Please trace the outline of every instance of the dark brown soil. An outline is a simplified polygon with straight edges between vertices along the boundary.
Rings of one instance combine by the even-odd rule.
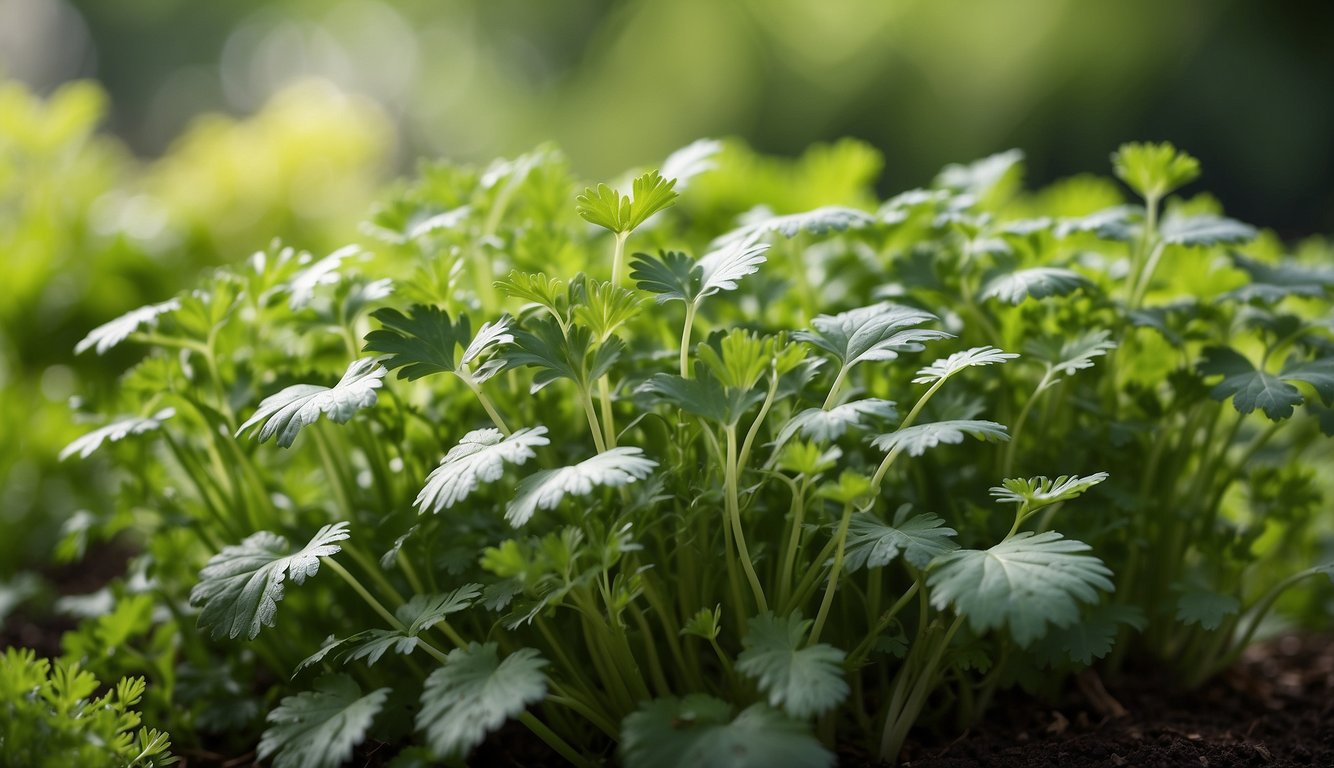
[[[1233,670],[1195,692],[1163,695],[1159,680],[1149,675],[1109,687],[1110,696],[1125,707],[1126,713],[1119,717],[1106,715],[1108,700],[1074,691],[1057,707],[1012,703],[995,708],[986,722],[944,746],[913,745],[904,756],[904,765],[913,768],[1070,768],[1114,766],[1178,768],[1182,766],[1287,768],[1293,766],[1334,767],[1334,638],[1327,636],[1287,637],[1251,648]]]

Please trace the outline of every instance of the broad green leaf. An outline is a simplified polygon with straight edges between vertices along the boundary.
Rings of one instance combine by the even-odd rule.
[[[373,406],[377,401],[376,389],[381,388],[386,371],[374,358],[363,358],[352,363],[337,384],[332,387],[304,384],[292,385],[264,399],[253,416],[240,426],[236,433],[238,437],[261,422],[265,422],[257,435],[260,443],[276,436],[278,446],[289,448],[302,428],[317,421],[322,413],[335,423],[346,423],[358,410]]]
[[[994,422],[981,420],[953,420],[915,425],[876,437],[871,441],[874,447],[886,453],[896,450],[904,451],[910,456],[916,457],[941,444],[961,444],[966,436],[971,436],[986,442],[1008,442],[1009,437],[1004,426]]]
[[[181,300],[173,298],[167,301],[138,308],[93,329],[75,347],[75,355],[80,354],[90,348],[95,348],[96,354],[101,355],[118,345],[132,334],[145,327],[156,327],[158,320],[162,315],[177,311],[181,308]]]
[[[1051,267],[1033,267],[1000,275],[990,280],[982,289],[981,296],[983,300],[995,298],[1013,305],[1020,304],[1029,298],[1040,299],[1052,296],[1063,296],[1092,284],[1089,280],[1078,273],[1068,269]]]
[[[1123,145],[1112,156],[1113,167],[1116,175],[1144,198],[1157,200],[1197,178],[1200,172],[1199,162],[1193,157],[1176,149],[1171,143],[1128,143]]]
[[[632,257],[630,276],[640,290],[656,294],[656,302],[661,303],[672,301],[693,302],[698,294],[700,279],[698,269],[693,259],[683,253],[675,251],[660,251],[657,257],[644,253],[637,253]]]
[[[566,335],[553,320],[543,318],[528,324],[530,329],[516,331],[513,335],[513,344],[504,354],[505,361],[511,366],[526,366],[538,368],[529,392],[534,393],[561,378],[570,379],[583,389],[606,372],[619,357],[625,345],[618,337],[610,337],[604,344],[594,345],[590,330],[582,326],[572,326]]]
[[[1030,510],[1076,498],[1088,489],[1106,480],[1109,475],[1105,472],[1099,472],[1086,477],[1072,476],[1060,476],[1053,480],[1043,476],[1025,479],[1004,479],[1001,486],[990,488],[990,494],[1000,502],[1005,503],[1028,504]]]
[[[421,698],[421,709],[416,718],[416,728],[424,734],[433,751],[444,759],[464,757],[507,720],[522,713],[530,705],[542,700],[546,694],[546,677],[542,670],[547,663],[534,649],[522,648],[500,660],[496,643],[479,644],[473,643],[466,648],[457,648],[449,653],[443,665],[428,677]]]
[[[752,705],[734,718],[729,704],[704,694],[693,694],[683,698],[667,697],[648,702],[624,719],[621,727],[620,752],[626,768],[805,768],[833,768],[836,759],[810,733],[807,726],[763,704]]]
[[[716,238],[712,244],[717,247],[724,247],[742,242],[752,242],[770,233],[777,233],[789,239],[804,231],[818,235],[830,232],[861,228],[873,225],[878,221],[875,216],[864,211],[842,206],[825,206],[800,213],[784,215],[774,215],[768,208],[759,207],[743,215],[741,226]]]
[[[725,388],[747,391],[754,387],[769,369],[774,357],[774,338],[764,337],[745,329],[735,328],[710,343],[699,343],[695,355]]]
[[[1256,301],[1268,304],[1273,304],[1289,296],[1316,298],[1326,296],[1334,285],[1334,269],[1303,265],[1288,259],[1272,264],[1253,260],[1234,252],[1229,255],[1236,268],[1245,272],[1250,277],[1250,282],[1227,293],[1225,297],[1245,302]]]
[[[937,320],[934,315],[915,308],[885,302],[848,311],[833,316],[820,314],[812,322],[813,329],[798,331],[792,335],[795,339],[807,342],[833,355],[845,369],[865,361],[882,361],[896,359],[900,352],[922,350],[924,341],[949,338],[953,335],[942,331],[915,328],[923,323]]]
[[[1257,233],[1255,229],[1249,225],[1230,219],[1210,214],[1201,214],[1192,216],[1182,216],[1170,215],[1165,218],[1159,230],[1159,234],[1163,241],[1170,244],[1188,246],[1208,246],[1224,244],[1240,244],[1254,239]]]
[[[77,453],[81,459],[86,459],[104,443],[117,442],[131,436],[159,430],[163,423],[175,415],[175,409],[169,407],[158,411],[149,417],[129,417],[121,419],[92,431],[74,440],[61,451],[58,458],[62,461]]]
[[[834,468],[843,453],[838,447],[827,447],[804,441],[793,441],[784,445],[777,459],[777,467],[794,475],[804,475],[809,478],[813,478]]]
[[[201,609],[197,624],[202,628],[210,628],[213,639],[234,638],[244,634],[251,640],[258,635],[262,626],[273,627],[278,604],[283,598],[287,578],[299,585],[318,573],[320,559],[342,551],[337,542],[350,538],[347,522],[324,525],[307,544],[293,553],[285,538],[266,531],[256,532],[237,545],[228,546],[211,558],[200,572],[200,580],[190,592],[190,605]]]
[[[524,479],[519,485],[514,499],[507,505],[505,517],[516,528],[526,524],[538,509],[548,510],[557,506],[567,495],[586,496],[597,486],[620,487],[646,478],[658,464],[642,456],[642,450],[636,447],[617,447],[571,466],[553,470],[542,470]]]
[[[474,430],[466,434],[441,460],[439,466],[429,474],[414,503],[420,512],[438,513],[463,500],[476,489],[479,484],[493,482],[501,477],[506,463],[520,465],[536,455],[533,449],[549,444],[546,427],[523,428],[506,437],[499,430],[492,428]]]
[[[470,381],[480,382],[497,372],[500,366],[499,360],[490,360],[474,371],[470,368],[486,351],[512,342],[509,317],[503,317],[495,323],[484,323],[475,337],[471,337],[471,323],[467,316],[461,314],[456,324],[444,310],[428,305],[414,305],[407,316],[395,308],[383,308],[372,313],[372,317],[382,324],[381,328],[366,334],[364,351],[385,355],[384,364],[388,370],[400,369],[397,376],[403,379],[413,380],[437,373],[465,374]]]
[[[1334,357],[1325,357],[1316,360],[1304,362],[1296,362],[1291,358],[1287,361],[1279,375],[1281,379],[1288,382],[1297,381],[1303,382],[1313,387],[1317,394],[1326,406],[1334,405]]]
[[[761,692],[767,694],[769,704],[798,719],[804,720],[824,713],[835,707],[846,698],[850,690],[841,666],[846,654],[842,651],[823,643],[807,647],[804,642],[813,620],[802,620],[798,613],[779,619],[771,611],[748,620],[748,631],[743,640],[744,649],[737,658],[736,670],[755,681]]]
[[[1083,666],[1091,664],[1094,660],[1103,658],[1111,651],[1123,626],[1128,626],[1142,631],[1147,623],[1143,612],[1138,606],[1104,603],[1094,608],[1079,620],[1065,627],[1051,628],[1043,638],[1035,643],[1034,650],[1050,662],[1070,662]]]
[[[1233,405],[1240,414],[1247,414],[1260,408],[1270,420],[1276,421],[1292,416],[1295,406],[1302,403],[1303,399],[1298,389],[1278,376],[1256,369],[1246,357],[1230,347],[1211,347],[1204,350],[1204,357],[1197,368],[1204,377],[1222,376],[1221,380],[1213,386],[1210,396],[1221,401],[1233,397]]]
[[[1086,554],[1090,547],[1082,542],[1064,539],[1057,531],[1038,533],[1022,532],[986,550],[960,550],[943,555],[933,564],[928,580],[931,604],[939,610],[952,606],[960,615],[967,617],[971,629],[977,633],[1006,626],[1017,643],[1024,648],[1045,634],[1049,625],[1068,626],[1079,619],[1079,603],[1095,603],[1098,599],[1098,590],[1111,591],[1110,570],[1096,557]]]
[[[354,749],[365,737],[375,717],[381,710],[390,692],[390,688],[381,688],[363,696],[357,684],[346,674],[324,676],[315,682],[315,691],[285,697],[279,706],[268,715],[269,726],[265,731],[258,748],[259,760],[273,758],[273,768],[336,768],[351,759]]]
[[[1122,241],[1134,240],[1137,231],[1135,223],[1145,215],[1142,206],[1120,205],[1100,210],[1082,217],[1061,219],[1055,226],[1052,232],[1059,238],[1065,238],[1075,234],[1092,233],[1103,239]]]
[[[919,370],[912,382],[916,384],[931,383],[948,378],[965,368],[999,364],[1019,357],[1018,354],[1005,352],[990,346],[985,346],[954,353],[945,358],[940,359]]]
[[[655,374],[639,386],[636,391],[647,395],[654,400],[666,402],[687,412],[724,425],[736,423],[747,410],[763,401],[765,393],[758,389],[743,390],[725,387],[713,376],[709,368],[702,363],[696,363],[696,377],[688,379],[672,374]]]
[[[1234,596],[1217,593],[1209,589],[1194,585],[1182,585],[1175,588],[1179,595],[1177,602],[1176,618],[1188,625],[1197,625],[1208,631],[1215,631],[1221,626],[1224,619],[1239,612],[1241,604]]]
[[[846,565],[850,572],[864,568],[881,568],[902,556],[917,569],[925,569],[936,557],[958,549],[953,539],[958,532],[944,525],[944,521],[936,515],[927,513],[910,516],[911,505],[905,503],[896,511],[892,524],[886,524],[871,512],[855,514],[850,521],[846,549]]]
[[[896,404],[891,401],[872,398],[840,404],[829,409],[815,408],[806,409],[797,414],[782,427],[775,442],[782,444],[797,434],[820,443],[826,443],[839,439],[848,429],[865,427],[869,420],[889,421],[897,416]]]

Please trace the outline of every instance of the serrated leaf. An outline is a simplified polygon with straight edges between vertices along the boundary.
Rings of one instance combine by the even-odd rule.
[[[896,450],[903,451],[914,458],[941,444],[961,444],[966,436],[971,436],[986,442],[1002,442],[1010,440],[1004,426],[994,422],[982,420],[952,420],[915,425],[876,437],[871,441],[874,447],[886,453]]]
[[[1028,504],[1030,510],[1076,498],[1088,489],[1106,480],[1109,475],[1105,472],[1098,472],[1086,477],[1072,476],[1060,476],[1053,480],[1044,476],[1030,478],[1004,479],[1001,486],[990,488],[991,495],[1002,503]]]
[[[416,718],[416,728],[423,733],[435,753],[446,759],[465,756],[508,719],[521,713],[530,705],[542,700],[546,694],[546,677],[542,670],[548,664],[534,649],[523,648],[500,660],[496,643],[479,644],[473,643],[466,648],[457,648],[449,653],[443,665],[428,677],[421,698],[422,707]]]
[[[695,378],[688,379],[672,374],[655,374],[639,386],[636,391],[647,395],[654,400],[668,403],[687,412],[725,425],[735,423],[750,408],[762,402],[765,396],[763,391],[756,389],[742,390],[723,386],[703,363],[697,363]]]
[[[155,327],[160,317],[165,314],[179,310],[181,306],[180,299],[173,298],[164,302],[149,305],[132,310],[116,318],[93,329],[75,346],[74,353],[79,355],[90,348],[95,348],[96,354],[101,355],[118,345],[142,327]]]
[[[1159,234],[1163,241],[1170,244],[1194,247],[1210,246],[1224,244],[1240,244],[1254,239],[1257,233],[1254,227],[1231,219],[1210,214],[1199,214],[1192,216],[1183,216],[1169,215],[1163,221],[1159,230]]]
[[[1177,602],[1176,618],[1188,625],[1198,625],[1209,632],[1218,629],[1226,617],[1238,613],[1241,607],[1240,603],[1234,596],[1217,593],[1205,588],[1193,585],[1177,586],[1179,594]]]
[[[1221,380],[1211,388],[1210,394],[1214,399],[1222,401],[1232,397],[1235,409],[1242,414],[1248,414],[1257,409],[1262,410],[1269,419],[1277,421],[1292,416],[1295,406],[1302,403],[1303,399],[1298,389],[1274,375],[1256,369],[1245,356],[1230,347],[1211,347],[1204,350],[1204,356],[1198,367],[1204,377],[1221,376]]]
[[[807,726],[763,704],[752,705],[733,719],[730,705],[705,694],[693,694],[683,698],[667,697],[650,701],[625,718],[621,728],[620,751],[626,768],[823,768],[833,768],[836,759],[809,732]]]
[[[626,233],[635,229],[654,214],[671,206],[679,195],[674,189],[676,179],[666,179],[656,170],[641,175],[632,182],[632,195],[626,196],[604,184],[600,184],[594,189],[586,189],[577,199],[576,212],[587,221],[618,234]]]
[[[660,251],[657,257],[644,253],[637,253],[632,258],[630,276],[639,289],[656,294],[658,304],[673,301],[692,302],[698,294],[700,278],[695,261],[684,253],[673,251]]]
[[[1143,197],[1158,199],[1198,177],[1200,169],[1198,160],[1174,147],[1170,142],[1156,143],[1128,143],[1123,145],[1112,156],[1113,169],[1118,177]]]
[[[407,627],[407,633],[411,636],[419,635],[442,621],[448,616],[466,609],[475,603],[482,593],[482,586],[478,584],[467,584],[447,593],[437,594],[415,595],[395,612],[395,616]]]
[[[940,611],[951,606],[968,620],[970,628],[977,634],[1006,625],[1017,643],[1024,648],[1045,634],[1049,625],[1068,626],[1079,619],[1079,603],[1095,603],[1098,599],[1098,590],[1111,591],[1110,570],[1096,557],[1085,554],[1091,547],[1081,542],[1065,539],[1056,531],[1038,533],[1022,532],[986,550],[960,550],[943,555],[934,564],[928,578],[932,605]]]
[[[1326,406],[1334,405],[1334,357],[1327,357],[1311,361],[1303,362],[1296,362],[1292,359],[1288,360],[1278,376],[1286,382],[1301,381],[1313,387],[1319,397]]]
[[[853,515],[849,525],[846,549],[846,566],[850,572],[864,568],[882,568],[901,556],[918,569],[924,569],[937,557],[957,549],[958,545],[952,540],[958,532],[944,525],[944,521],[936,515],[927,513],[910,516],[911,505],[903,504],[896,512],[892,524],[887,524],[870,512]]]
[[[722,142],[715,139],[699,139],[673,152],[662,164],[661,175],[676,182],[675,189],[680,192],[685,189],[691,179],[698,175],[714,169],[716,165],[714,158],[723,150]]]
[[[1009,173],[1024,161],[1024,153],[1018,149],[1013,149],[994,154],[968,164],[949,164],[938,175],[935,181],[935,185],[977,196],[984,195],[999,183]]]
[[[117,442],[130,436],[155,431],[161,427],[163,423],[175,415],[175,409],[169,407],[161,410],[149,417],[130,417],[121,419],[94,430],[76,439],[61,450],[58,459],[62,461],[77,453],[81,459],[86,459],[105,443]]]
[[[843,676],[841,665],[846,653],[824,643],[804,647],[805,636],[812,622],[794,614],[780,619],[769,612],[749,620],[747,633],[743,640],[744,649],[737,658],[736,669],[742,674],[755,680],[761,692],[767,694],[769,704],[798,719],[805,719],[819,715],[835,707],[847,697],[850,689]]]
[[[935,315],[910,307],[884,302],[833,315],[819,315],[812,322],[813,329],[797,331],[792,335],[795,339],[807,342],[832,354],[846,369],[864,361],[882,361],[895,359],[900,352],[922,350],[924,341],[949,338],[953,335],[942,331],[915,328],[923,323],[936,320]]]
[[[752,242],[770,233],[777,233],[789,239],[803,231],[818,235],[834,231],[844,231],[874,225],[877,220],[875,216],[864,211],[843,206],[825,206],[800,213],[784,215],[775,215],[766,208],[757,208],[744,215],[741,226],[716,238],[713,242],[714,247],[724,247],[740,242]]]
[[[302,428],[317,421],[322,414],[335,423],[346,423],[358,410],[373,406],[377,401],[377,392],[387,371],[373,358],[364,358],[351,363],[339,382],[332,387],[306,384],[292,385],[264,399],[253,416],[240,426],[236,433],[238,437],[261,422],[265,422],[257,435],[261,443],[276,435],[278,446],[289,448]]]
[[[1035,644],[1034,649],[1039,655],[1051,661],[1064,661],[1086,666],[1096,659],[1104,658],[1112,649],[1123,626],[1129,626],[1142,631],[1146,621],[1143,611],[1136,606],[1105,603],[1093,609],[1079,620],[1065,627],[1051,628],[1044,637]]]
[[[382,324],[381,328],[366,334],[364,351],[388,356],[382,362],[388,370],[400,369],[397,378],[413,380],[432,374],[468,372],[470,380],[478,382],[490,377],[498,370],[499,364],[483,366],[475,372],[466,370],[488,350],[513,342],[509,317],[503,317],[494,323],[484,323],[475,337],[471,336],[471,323],[467,315],[460,315],[456,323],[443,309],[428,305],[414,305],[406,315],[394,308],[384,308],[373,312],[371,316]],[[455,349],[462,349],[461,357]]]
[[[1100,210],[1081,217],[1061,219],[1052,230],[1059,239],[1082,233],[1093,233],[1102,239],[1122,241],[1132,240],[1136,235],[1136,222],[1144,216],[1143,207],[1131,205],[1120,205]]]
[[[895,402],[874,398],[868,398],[838,405],[828,409],[812,408],[804,410],[797,414],[783,426],[776,439],[776,443],[784,443],[796,434],[800,434],[806,438],[821,443],[826,443],[839,439],[848,429],[864,427],[870,419],[890,421],[898,416]]]
[[[965,368],[999,364],[1019,357],[1018,354],[1005,352],[990,346],[985,346],[954,353],[945,358],[940,359],[919,370],[912,382],[916,384],[931,383],[948,378]]]
[[[284,698],[279,706],[268,715],[269,726],[265,731],[258,748],[258,757],[263,761],[273,756],[273,768],[336,768],[351,759],[354,749],[364,738],[372,722],[383,706],[390,692],[390,688],[380,688],[364,696],[352,678],[342,673],[319,678],[315,684],[316,690]]]
[[[1090,285],[1090,281],[1082,275],[1069,269],[1050,267],[1033,267],[1000,275],[990,280],[984,287],[980,295],[983,300],[995,298],[1016,306],[1029,298],[1040,299],[1052,296],[1063,296]]]
[[[582,388],[603,375],[618,358],[624,348],[624,342],[613,336],[601,345],[594,345],[590,330],[582,326],[572,326],[566,334],[552,319],[544,318],[528,324],[528,330],[515,331],[512,346],[503,354],[508,365],[538,368],[529,392],[534,393],[561,378],[570,379]]]
[[[749,239],[741,239],[707,253],[696,262],[700,272],[699,288],[696,294],[695,302],[721,291],[734,291],[737,287],[737,281],[746,276],[755,273],[766,260],[765,253],[770,249],[770,245]]]
[[[568,299],[565,281],[557,278],[550,278],[544,273],[526,273],[512,270],[506,279],[496,282],[495,285],[507,293],[511,297],[542,306],[554,315],[563,317]]]
[[[1105,355],[1117,347],[1114,342],[1109,341],[1110,334],[1107,330],[1097,329],[1069,338],[1059,338],[1028,342],[1025,349],[1027,353],[1047,363],[1053,371],[1068,376],[1094,365],[1094,358]]]
[[[238,545],[228,546],[211,558],[200,572],[200,580],[190,592],[190,606],[201,608],[198,624],[201,628],[209,628],[214,639],[235,638],[243,634],[253,640],[263,626],[273,627],[278,604],[284,597],[284,583],[289,577],[293,583],[300,584],[318,572],[320,558],[332,555],[342,550],[337,542],[350,538],[347,522],[324,525],[307,544],[295,552],[289,552],[289,545],[284,537],[265,531],[254,533]]]
[[[428,476],[414,503],[421,513],[427,512],[438,513],[463,500],[475,490],[479,484],[493,482],[502,476],[505,463],[521,465],[536,455],[533,449],[550,443],[545,426],[519,429],[507,437],[495,428],[474,430],[466,434],[440,461],[439,465]]]
[[[293,312],[307,307],[314,298],[316,290],[321,286],[338,284],[343,278],[339,272],[343,261],[362,252],[358,245],[346,245],[297,273],[288,283],[286,287],[289,295],[289,307]]]
[[[683,624],[680,635],[699,637],[706,640],[712,640],[717,638],[721,632],[721,605],[717,605],[713,610],[702,608]]]
[[[505,517],[516,528],[526,524],[538,509],[553,509],[568,495],[585,496],[597,486],[620,487],[646,478],[658,464],[654,461],[643,457],[642,450],[636,447],[617,447],[574,465],[554,470],[540,471],[524,479],[519,485],[514,499],[507,505]]]
[[[609,282],[591,281],[587,283],[583,301],[576,305],[574,311],[574,319],[588,327],[595,339],[604,341],[639,312],[643,300],[632,291],[613,285]]]

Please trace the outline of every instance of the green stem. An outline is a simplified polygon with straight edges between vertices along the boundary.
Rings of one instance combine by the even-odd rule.
[[[692,301],[686,301],[685,318],[681,340],[679,359],[680,374],[682,378],[690,379],[689,354],[692,328],[696,312],[696,304]]]
[[[938,665],[958,629],[962,626],[965,617],[959,616],[950,627],[943,638],[936,644],[928,661],[917,677],[912,691],[898,716],[893,722],[892,729],[889,721],[881,744],[880,754],[881,760],[891,762],[896,761],[905,740],[934,684]]]
[[[844,557],[847,534],[854,505],[845,502],[842,515],[835,538],[836,544],[833,563],[828,578],[828,582],[824,596],[808,641],[808,646],[814,646],[818,641],[832,604],[834,595],[836,591]]]
[[[524,725],[535,735],[577,768],[596,768],[595,763],[585,757],[529,712],[525,711],[518,716],[518,720]]]
[[[586,416],[596,449],[599,454],[606,452],[607,448],[598,419],[592,403],[591,397],[586,389],[579,387],[579,399]]]
[[[779,604],[787,604],[791,596],[792,575],[800,543],[805,510],[804,503],[804,496],[809,480],[803,476],[799,483],[789,483],[792,489],[791,520],[784,557],[779,579]]]
[[[406,626],[395,617],[381,602],[370,593],[360,581],[335,560],[328,556],[320,558],[321,562],[329,569],[339,576],[388,624],[396,630],[406,631]]]
[[[1040,397],[1050,385],[1053,369],[1048,366],[1041,380],[1022,408],[1011,430],[1011,436],[1004,455],[1001,477],[1006,478],[1010,477],[1013,470],[1019,438],[1023,431],[1026,422],[1034,406]]]
[[[888,611],[881,615],[875,625],[871,630],[846,658],[845,667],[849,669],[856,669],[864,658],[869,655],[875,641],[891,623],[899,612],[908,604],[921,587],[920,576],[900,597]]]
[[[918,401],[898,427],[898,431],[908,428],[914,423],[927,403],[948,378],[940,378],[934,382]],[[872,489],[878,494],[885,475],[901,451],[897,446],[887,455],[878,468],[872,480]]]
[[[602,417],[602,424],[604,431],[604,440],[607,448],[615,448],[617,444],[610,389],[607,376],[605,375],[597,380]]]
[[[496,427],[506,436],[512,435],[511,431],[497,411],[489,398],[484,394],[479,385],[474,382],[469,378],[465,377],[461,377],[476,396],[484,409]]]
[[[725,428],[727,454],[725,468],[725,490],[727,511],[730,518],[734,541],[737,548],[741,566],[751,587],[758,608],[761,613],[768,610],[767,601],[750,557],[740,519],[737,456],[737,438],[735,424],[729,424]]]
[[[622,276],[624,272],[624,258],[625,244],[630,233],[627,231],[615,234],[612,271],[612,283],[613,287],[620,287],[622,282]]]

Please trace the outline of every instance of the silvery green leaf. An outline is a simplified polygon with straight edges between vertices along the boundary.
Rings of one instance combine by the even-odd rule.
[[[75,354],[80,354],[91,347],[100,355],[115,347],[142,327],[155,327],[160,316],[180,309],[181,305],[179,299],[174,298],[164,302],[149,305],[135,309],[92,330],[75,347]]]
[[[104,443],[119,441],[129,436],[141,434],[159,429],[163,422],[175,415],[175,409],[168,407],[157,412],[150,417],[133,417],[122,419],[94,430],[74,440],[60,452],[59,457],[61,461],[76,453],[85,460]]]
[[[427,678],[416,720],[417,729],[423,732],[433,751],[444,758],[465,756],[508,719],[517,715],[546,696],[546,677],[542,670],[547,662],[532,648],[522,648],[500,660],[496,643],[479,644],[473,643],[466,648],[457,648],[449,653],[442,667],[436,670]]]
[[[1200,214],[1192,216],[1184,216],[1170,215],[1165,217],[1159,229],[1159,234],[1163,241],[1170,244],[1189,246],[1207,246],[1223,244],[1237,244],[1247,242],[1254,239],[1257,233],[1254,227],[1235,220],[1210,214]]]
[[[1031,510],[1075,498],[1090,488],[1106,480],[1110,476],[1105,472],[1098,472],[1085,477],[1063,475],[1053,479],[1043,476],[1024,479],[1020,478],[1003,480],[1002,485],[989,489],[991,495],[1002,503],[1028,504]]]
[[[499,430],[492,428],[479,429],[467,433],[441,460],[439,466],[428,475],[425,485],[413,503],[420,511],[438,513],[465,499],[481,483],[493,482],[501,477],[506,463],[520,465],[535,456],[534,448],[549,444],[546,427],[539,426],[532,428],[523,428],[506,437]]]
[[[944,520],[933,514],[910,515],[912,506],[904,503],[896,512],[892,523],[887,524],[870,512],[853,515],[849,525],[846,551],[847,567],[850,572],[866,567],[873,568],[883,567],[901,556],[918,569],[924,569],[937,557],[957,549],[953,539],[958,532],[944,525]]]
[[[705,694],[692,694],[682,698],[668,697],[649,701],[624,719],[621,730],[620,751],[626,768],[809,768],[833,768],[836,759],[811,733],[807,725],[763,703],[751,705],[733,718],[731,705]]]
[[[323,414],[336,423],[346,423],[358,410],[373,406],[377,401],[377,391],[387,370],[372,358],[363,358],[352,363],[337,384],[332,387],[304,384],[292,385],[264,399],[254,415],[237,429],[236,435],[239,436],[261,422],[265,422],[258,435],[259,442],[263,442],[276,435],[278,446],[289,447],[303,427],[313,423]]]
[[[798,433],[806,438],[822,443],[830,442],[839,438],[850,428],[864,426],[867,419],[892,420],[898,413],[894,402],[881,399],[869,398],[841,404],[828,409],[812,408],[804,410],[796,415],[785,424],[777,437],[776,442],[782,444]]]
[[[552,509],[568,495],[585,496],[598,486],[618,487],[646,478],[658,464],[644,457],[640,448],[619,446],[577,464],[554,470],[543,470],[530,476],[520,483],[515,497],[507,507],[505,517],[516,528],[526,524],[538,509]]]
[[[1087,278],[1071,270],[1051,267],[1034,267],[996,276],[984,286],[981,295],[982,300],[994,298],[1017,306],[1028,298],[1040,299],[1052,296],[1064,296],[1091,284]]]
[[[805,640],[812,621],[802,619],[799,613],[780,618],[769,612],[749,619],[747,632],[743,640],[744,649],[737,658],[736,670],[755,681],[761,692],[767,694],[769,704],[800,720],[804,720],[825,713],[847,698],[850,689],[844,677],[842,665],[846,653],[825,643],[807,646]]]
[[[433,215],[415,224],[409,229],[406,239],[412,240],[418,239],[426,235],[457,228],[467,220],[472,211],[470,206],[465,205]]]
[[[352,678],[341,673],[320,678],[315,684],[316,690],[284,698],[279,706],[268,715],[269,726],[265,731],[258,748],[259,760],[273,759],[271,765],[275,768],[336,768],[351,759],[354,747],[363,740],[372,722],[383,706],[390,692],[390,688],[380,688],[364,696]]]
[[[307,544],[295,552],[290,552],[288,542],[284,537],[265,531],[253,534],[237,545],[228,546],[209,560],[200,573],[200,580],[190,592],[190,606],[201,608],[198,624],[202,628],[209,628],[214,639],[238,637],[243,634],[253,640],[263,626],[273,627],[278,604],[284,597],[284,583],[289,576],[294,583],[301,584],[319,571],[319,559],[339,552],[342,548],[336,543],[350,538],[346,522],[323,526]]]
[[[715,139],[699,139],[673,152],[663,163],[661,173],[663,177],[676,180],[676,190],[681,191],[686,189],[691,179],[716,167],[715,157],[723,148],[722,142]]]
[[[980,196],[984,195],[995,186],[1010,172],[1024,161],[1024,153],[1018,149],[1010,149],[967,164],[951,164],[942,169],[935,181],[936,186]]]
[[[752,241],[771,233],[777,233],[789,239],[803,231],[818,235],[829,232],[863,228],[875,224],[877,220],[875,216],[860,210],[842,206],[825,206],[805,212],[785,215],[775,215],[764,207],[754,209],[743,216],[741,226],[716,238],[713,245],[719,247],[742,241]]]
[[[731,291],[736,289],[738,280],[757,271],[759,266],[766,261],[765,253],[771,248],[768,244],[756,242],[750,239],[740,239],[729,243],[704,255],[696,264],[700,272],[699,287],[694,296],[695,301],[721,291]]]
[[[844,367],[850,367],[860,362],[892,360],[905,351],[920,351],[923,347],[921,342],[952,337],[948,332],[913,327],[937,319],[934,315],[914,308],[886,302],[846,311],[834,316],[820,315],[812,320],[813,330],[796,331],[793,338],[810,343],[834,355]]]
[[[979,420],[953,420],[915,425],[876,437],[871,443],[874,447],[886,453],[896,450],[901,450],[914,457],[922,455],[925,451],[942,444],[960,444],[967,435],[988,442],[1002,442],[1010,440],[1005,427],[995,422]]]
[[[344,260],[361,253],[360,247],[356,245],[348,245],[338,249],[296,274],[288,284],[289,308],[295,311],[305,308],[313,300],[316,289],[320,286],[337,284],[342,279],[339,270]]]
[[[954,353],[945,358],[939,359],[919,370],[912,384],[933,383],[942,379],[947,379],[964,368],[983,366],[1001,363],[1017,358],[1018,354],[1005,352],[990,346],[985,346]]]

